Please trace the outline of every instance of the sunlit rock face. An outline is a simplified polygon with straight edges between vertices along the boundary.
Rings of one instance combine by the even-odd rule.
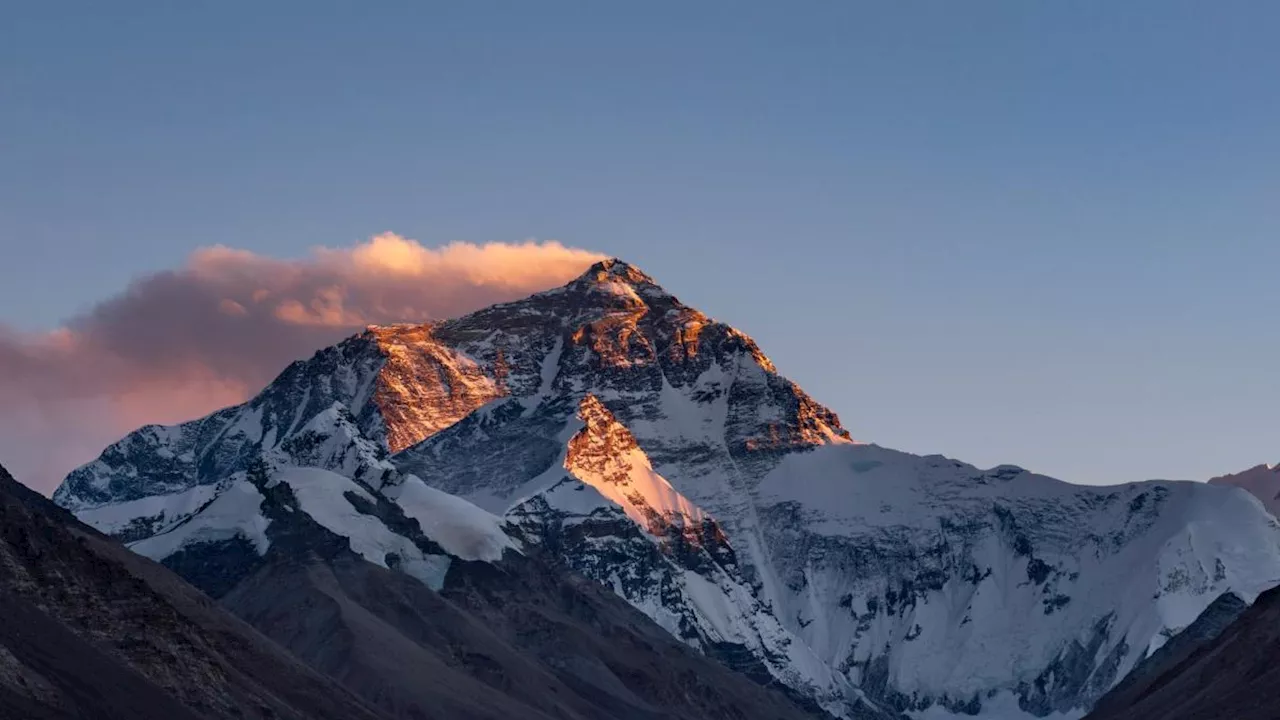
[[[675,636],[764,684],[781,684],[806,703],[840,716],[880,717],[882,713],[862,701],[847,679],[826,666],[805,644],[780,623],[741,572],[737,556],[719,524],[657,474],[633,436],[594,395],[586,395],[559,435],[568,438],[559,458],[527,488],[541,488],[506,512],[515,533],[528,546],[541,546],[570,569],[613,589]]]
[[[88,520],[140,542],[188,521],[259,453],[278,466],[317,466],[356,481],[365,492],[392,499],[418,495],[416,483],[460,498],[478,511],[505,518],[513,543],[552,552],[567,567],[610,588],[687,643],[763,681],[778,683],[834,715],[1006,711],[1033,716],[1079,715],[1143,657],[1193,620],[1213,599],[1230,590],[1249,601],[1280,576],[1280,528],[1255,500],[1235,488],[1167,482],[1081,488],[1006,465],[986,470],[938,456],[923,457],[851,441],[836,415],[783,376],[747,335],[686,306],[630,264],[606,260],[563,287],[431,325],[374,328],[293,365],[255,399],[189,424],[137,431],[67,478],[56,499]]]
[[[410,446],[453,424],[487,402],[506,394],[504,379],[495,367],[491,372],[466,355],[434,340],[430,326],[376,327],[369,331],[385,361],[374,379],[375,389],[371,400],[384,424],[388,449],[395,452]]]

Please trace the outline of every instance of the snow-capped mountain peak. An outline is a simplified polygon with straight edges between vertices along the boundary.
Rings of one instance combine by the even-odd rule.
[[[636,267],[616,258],[610,258],[595,263],[576,279],[570,283],[570,287],[598,288],[602,286],[620,285],[627,286],[634,292],[650,295],[667,296],[666,291],[661,288],[653,278]]]
[[[108,448],[98,460],[72,473],[54,497],[87,521],[173,561],[189,543],[240,538],[240,556],[251,557],[289,526],[285,511],[300,499],[328,531],[364,549],[363,556],[436,583],[447,558],[485,562],[533,547],[617,593],[680,639],[765,683],[776,683],[832,714],[977,712],[985,707],[1013,707],[1026,714],[1078,716],[1137,662],[1228,590],[1250,600],[1280,577],[1280,526],[1258,503],[1237,488],[1191,483],[1140,483],[1104,488],[1075,486],[1006,465],[984,470],[940,456],[920,456],[853,442],[836,415],[783,376],[749,336],[680,302],[633,265],[607,259],[560,288],[431,324],[375,327],[293,365],[247,403],[178,426],[144,428]],[[283,482],[246,484],[250,470],[265,459]]]

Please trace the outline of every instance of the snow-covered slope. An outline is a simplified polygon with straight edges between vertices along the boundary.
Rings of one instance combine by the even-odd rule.
[[[1280,578],[1280,528],[1255,500],[1235,488],[1167,481],[1100,488],[1074,486],[1008,466],[982,470],[947,458],[917,456],[853,442],[835,415],[781,375],[749,337],[686,306],[632,266],[607,260],[564,287],[431,326],[375,328],[294,365],[251,402],[178,427],[142,429],[69,477],[55,498],[87,520],[136,540],[174,531],[193,514],[264,452],[275,468],[313,465],[349,479],[373,500],[393,502],[451,556],[484,559],[522,541],[558,554],[564,564],[605,584],[683,640],[763,680],[776,679],[832,711],[850,716],[865,710],[864,696],[881,707],[932,715],[1016,706],[1024,714],[1078,716],[1134,664],[1228,589],[1249,600]]]
[[[678,638],[767,684],[776,681],[813,700],[832,714],[847,715],[864,708],[859,692],[780,623],[741,573],[734,551],[716,522],[678,492],[654,469],[632,435],[594,395],[586,395],[559,436],[566,439],[561,459],[522,488],[535,493],[507,513],[528,543],[542,545],[575,571],[609,587]]]
[[[205,589],[229,587],[253,572],[263,561],[276,536],[274,524],[289,514],[305,515],[315,526],[343,540],[355,554],[378,566],[395,569],[439,590],[453,559],[497,561],[507,550],[519,552],[519,545],[504,531],[505,521],[460,498],[430,488],[414,477],[401,477],[384,458],[386,453],[356,428],[344,406],[335,404],[301,423],[272,449],[263,453],[260,438],[249,438],[247,453],[231,467],[245,467],[222,477],[194,475],[192,481],[214,480],[165,493],[91,506],[80,506],[76,514],[87,523],[122,540],[135,552],[165,563]],[[395,492],[382,494],[369,483],[394,480]],[[319,534],[312,538],[288,538],[290,542],[328,542],[329,534]],[[242,429],[233,436],[237,446],[246,442]],[[185,429],[179,428],[169,436],[180,437]]]
[[[500,393],[495,381],[480,377],[474,360],[431,341],[429,328],[414,326],[401,328],[373,328],[290,366],[253,400],[178,426],[146,426],[106,449],[97,460],[72,472],[55,493],[55,502],[75,509],[183,491],[195,485],[214,484],[244,469],[262,452],[272,452],[299,466],[323,466],[378,485],[391,449],[399,449],[457,421]]]
[[[789,457],[763,478],[756,490],[760,505],[769,508],[764,532],[779,582],[774,608],[803,627],[801,634],[823,657],[850,668],[854,681],[903,709],[920,709],[924,698],[945,698],[951,705],[976,705],[994,686],[1013,691],[1026,711],[1073,713],[1093,701],[1141,658],[1194,619],[1216,596],[1231,588],[1250,599],[1280,579],[1276,527],[1244,493],[1188,483],[1138,483],[1115,487],[1078,487],[1008,467],[986,472],[942,457],[917,457],[877,447],[844,445]]]
[[[423,532],[451,555],[470,561],[495,561],[500,559],[507,550],[519,550],[518,545],[507,535],[504,520],[462,499],[426,485],[416,477],[409,476],[392,488],[388,488],[385,495],[394,502],[407,517],[418,522]]]

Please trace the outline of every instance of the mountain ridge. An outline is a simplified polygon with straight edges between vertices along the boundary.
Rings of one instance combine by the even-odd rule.
[[[561,564],[605,584],[681,639],[707,653],[741,657],[740,667],[812,700],[834,715],[936,709],[965,713],[1006,698],[1028,715],[1079,714],[1138,662],[1228,589],[1249,600],[1280,576],[1280,535],[1275,520],[1239,490],[1163,482],[1096,488],[1073,486],[1008,465],[984,470],[938,456],[918,456],[853,442],[834,413],[783,376],[750,337],[685,305],[636,268],[619,261],[603,261],[563,287],[430,325],[372,328],[293,365],[251,401],[181,426],[135,432],[71,475],[54,496],[88,522],[128,531],[135,544],[192,522],[203,502],[264,453],[276,467],[319,465],[396,504],[421,485],[445,492],[509,524],[504,536],[555,549]],[[695,514],[716,528],[704,555],[679,539]],[[638,488],[663,489],[674,504],[655,508]],[[580,489],[587,465],[612,469],[589,482],[599,497]],[[578,434],[593,421],[613,443]],[[216,529],[237,537],[243,524]]]

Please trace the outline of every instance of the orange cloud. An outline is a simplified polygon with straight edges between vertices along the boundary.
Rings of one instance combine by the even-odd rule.
[[[388,232],[349,248],[317,248],[305,259],[276,259],[225,246],[197,249],[183,268],[145,276],[60,329],[40,335],[19,334],[0,328],[0,458],[16,476],[49,493],[70,469],[93,458],[103,447],[141,424],[179,422],[242,400],[266,384],[289,363],[372,323],[415,322],[451,317],[565,283],[604,256],[554,243],[452,243],[435,249]]]

